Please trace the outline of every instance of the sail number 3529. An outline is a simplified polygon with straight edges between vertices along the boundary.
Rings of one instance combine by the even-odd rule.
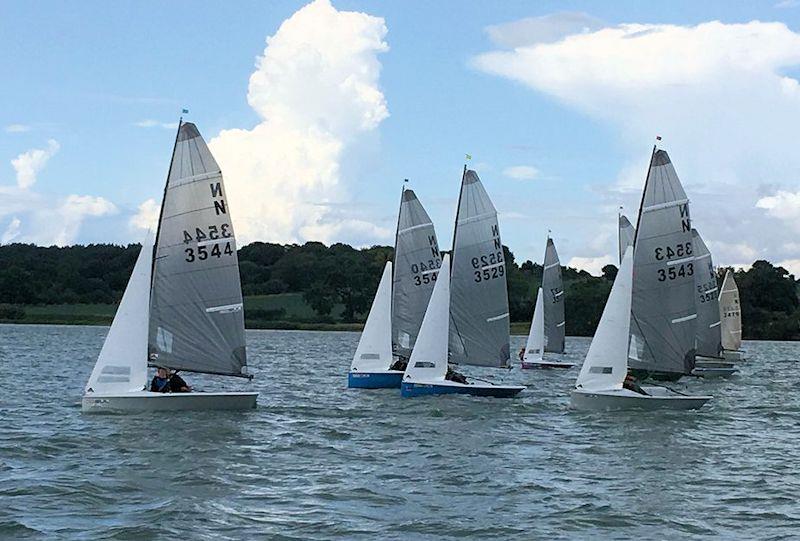
[[[502,252],[497,252],[490,254],[472,258],[471,263],[474,269],[474,281],[478,283],[498,278],[504,276],[505,272],[505,267]]]

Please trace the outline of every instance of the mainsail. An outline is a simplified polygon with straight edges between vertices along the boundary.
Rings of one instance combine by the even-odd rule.
[[[395,243],[392,307],[392,339],[394,352],[399,356],[408,358],[413,348],[434,286],[441,260],[434,225],[413,190],[405,189],[402,194]]]
[[[634,247],[632,313],[631,330],[632,336],[629,367],[634,370],[678,376],[690,373],[694,366],[695,318],[694,279],[695,267],[688,199],[666,151],[654,149],[640,207]]]
[[[723,349],[729,351],[736,351],[740,349],[742,338],[741,310],[740,306],[739,291],[734,279],[733,272],[729,269],[726,273],[719,299],[721,323],[721,340]]]
[[[107,393],[140,391],[145,388],[147,381],[147,351],[148,319],[153,245],[152,234],[148,232],[139,254],[130,278],[85,390],[87,392]]]
[[[695,255],[695,292],[697,316],[696,331],[696,354],[708,357],[719,357],[721,349],[720,313],[718,298],[718,286],[711,255],[706,245],[696,230],[692,228],[693,242],[693,247]]]
[[[633,246],[635,238],[636,231],[635,229],[626,216],[620,214],[618,220],[618,236],[619,258],[620,265],[624,254],[628,246]]]
[[[565,314],[564,293],[560,261],[554,243],[548,236],[544,260],[542,287],[544,307],[545,352],[563,353],[565,348]]]
[[[184,122],[179,128],[162,204],[154,260],[150,310],[149,349],[151,364],[181,370],[228,375],[245,376],[246,357],[243,308],[236,245],[227,198],[220,169],[194,124]]]
[[[475,171],[465,170],[462,181],[455,226],[451,277],[450,330],[450,361],[457,363],[484,366],[505,367],[509,365],[510,341],[509,311],[506,284],[506,269],[496,210]]]

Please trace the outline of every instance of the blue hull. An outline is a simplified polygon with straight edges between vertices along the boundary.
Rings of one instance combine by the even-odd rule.
[[[390,372],[368,373],[350,372],[348,376],[348,387],[351,388],[377,389],[382,388],[396,388],[400,387],[403,375],[403,372]]]
[[[525,387],[499,386],[487,385],[489,386],[477,385],[456,386],[406,382],[402,382],[401,389],[401,395],[404,397],[411,397],[444,394],[464,394],[476,396],[504,398],[514,397]]]

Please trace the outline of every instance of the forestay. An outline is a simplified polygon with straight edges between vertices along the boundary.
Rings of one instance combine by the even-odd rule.
[[[742,338],[741,310],[740,306],[739,291],[734,279],[733,272],[729,269],[726,273],[719,299],[721,322],[721,339],[723,350],[736,351],[740,349]]]
[[[152,288],[149,345],[151,364],[190,371],[240,376],[245,375],[246,357],[242,298],[235,238],[221,171],[194,124],[186,123],[180,125],[163,200],[156,246]]]
[[[630,360],[631,368],[652,372],[679,374],[689,374],[694,366],[694,350],[696,317],[694,291],[695,268],[688,200],[667,153],[663,150],[654,150],[641,204],[635,239],[631,331],[636,336],[635,343],[639,349]]]
[[[505,367],[509,365],[510,332],[505,263],[496,210],[474,170],[466,170],[463,177],[457,212],[454,237],[451,291],[450,360],[456,363],[484,366]]]
[[[397,227],[395,246],[392,307],[392,339],[394,351],[398,356],[408,358],[414,346],[433,288],[441,262],[437,239],[432,221],[413,191],[407,188],[402,194]]]
[[[419,382],[439,381],[444,380],[447,373],[448,363],[449,306],[450,302],[450,262],[449,255],[445,255],[442,262],[440,275],[436,282],[413,350],[404,374],[404,380]]]
[[[543,302],[543,291],[540,287],[537,292],[537,295],[533,317],[523,357],[524,362],[542,361],[543,359],[545,336],[544,313]]]
[[[591,391],[621,389],[627,373],[627,361],[628,341],[630,333],[630,317],[633,275],[633,248],[628,248],[624,256],[587,354],[576,382],[576,387]]]
[[[545,340],[545,352],[563,353],[565,346],[565,312],[564,293],[561,266],[553,240],[548,236],[544,260],[542,287],[543,292]]]
[[[718,299],[719,295],[717,281],[710,252],[697,231],[692,228],[693,242],[693,247],[695,255],[695,293],[697,317],[696,332],[696,354],[708,357],[719,357],[721,349],[721,329],[719,303]]]
[[[153,245],[152,235],[148,232],[141,249],[130,278],[87,385],[85,391],[99,393],[120,393],[142,391],[147,384],[147,359],[148,321]]]
[[[351,370],[364,373],[386,371],[392,365],[391,319],[392,279],[392,263],[387,261],[384,270],[356,351],[351,364]]]
[[[626,250],[629,246],[633,246],[636,232],[635,229],[626,216],[622,215],[619,215],[618,224],[618,238],[619,260],[620,264]]]

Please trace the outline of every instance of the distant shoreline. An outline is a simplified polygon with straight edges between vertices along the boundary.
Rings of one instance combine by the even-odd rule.
[[[245,327],[249,330],[284,330],[329,331],[346,331],[359,332],[363,330],[364,323],[334,323],[312,322],[274,321],[260,321],[246,320]],[[0,324],[61,325],[70,325],[79,326],[83,325],[110,326],[114,316],[86,316],[78,315],[74,317],[55,316],[33,317],[27,314],[25,318],[14,320],[0,319]],[[522,322],[511,323],[511,334],[515,336],[527,336],[530,324]]]

